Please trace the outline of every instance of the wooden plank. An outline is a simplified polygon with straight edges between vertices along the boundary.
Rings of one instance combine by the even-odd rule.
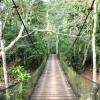
[[[56,55],[53,54],[49,56],[46,67],[42,75],[39,80],[34,92],[31,98],[31,100],[77,100],[75,95],[72,90],[72,89],[69,84],[62,70],[58,60],[56,56]]]

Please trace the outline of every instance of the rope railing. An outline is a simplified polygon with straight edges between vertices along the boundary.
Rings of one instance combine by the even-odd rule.
[[[69,50],[69,53],[71,51],[79,37],[82,33],[82,31],[86,23],[88,18],[89,18],[89,16],[93,9],[93,7],[95,0],[93,0],[91,4],[91,6],[88,10],[88,14],[86,16],[82,26],[80,30],[79,31],[79,32],[76,37],[72,45]]]
[[[16,1],[12,0],[13,8],[15,8],[15,10],[17,14],[17,15],[19,18],[19,19],[24,27],[25,30],[28,37],[28,39],[30,42],[29,43],[33,44],[28,46],[30,46],[31,47],[35,49],[33,50],[36,50],[38,54],[40,54],[41,55],[39,51],[38,51],[34,45],[34,43],[31,37],[25,24],[20,13],[19,12],[18,7],[15,2]]]
[[[74,92],[79,99],[80,100],[100,100],[100,84],[99,84],[88,79],[80,75],[74,71],[72,67],[71,68],[67,61],[65,61],[63,57],[60,55],[59,58],[60,58],[60,62],[64,71],[65,74],[68,80],[68,81],[70,84]]]
[[[47,60],[47,56],[45,56],[43,61],[36,71],[34,72],[33,73],[32,77],[24,81],[22,81],[18,83],[16,83],[16,84],[11,86],[6,89],[0,90],[0,100],[30,100],[31,96],[34,91],[34,90],[39,78],[41,75],[43,71]]]
[[[18,6],[16,4],[14,0],[12,0],[13,6],[15,8],[15,12],[16,11],[19,18],[23,25],[26,32],[31,43],[33,44],[33,42],[28,31],[24,22],[18,10]]]

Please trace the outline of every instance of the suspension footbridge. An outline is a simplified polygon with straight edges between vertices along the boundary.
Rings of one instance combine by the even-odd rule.
[[[70,86],[70,85],[67,80],[67,79],[64,74],[61,67],[56,55],[52,54],[51,54],[48,59],[46,66],[43,72],[43,73],[40,78],[33,94],[31,98],[31,100],[76,100],[76,97],[71,87]]]

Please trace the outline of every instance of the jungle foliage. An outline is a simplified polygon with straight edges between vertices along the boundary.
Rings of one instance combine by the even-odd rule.
[[[3,28],[2,33],[3,31],[3,37],[5,41],[5,45],[6,47],[10,45],[15,40],[14,44],[11,48],[6,51],[6,55],[7,65],[8,67],[15,66],[24,66],[24,68],[30,70],[34,69],[35,71],[40,64],[43,59],[44,56],[49,53],[56,53],[56,46],[57,34],[59,39],[58,49],[59,53],[61,53],[67,58],[65,59],[70,61],[70,65],[73,66],[74,70],[81,72],[89,68],[92,68],[92,52],[91,41],[93,26],[93,9],[90,9],[90,8],[92,1],[90,0],[50,0],[49,2],[45,2],[42,0],[16,0],[15,2],[17,6],[17,8],[21,16],[30,35],[30,39],[28,35],[27,37],[27,33],[24,28],[22,35],[16,42],[16,39],[21,31],[21,27],[22,23],[16,11],[16,7],[13,4],[11,0],[1,0],[0,3],[0,20],[2,20],[3,24]],[[98,20],[97,26],[96,33],[96,43],[97,61],[97,65],[99,69],[100,63],[100,46],[99,48],[100,36],[99,34],[100,30],[100,21]],[[81,29],[87,14],[91,10],[92,10],[88,18],[82,31],[75,44],[73,46],[73,43]],[[98,0],[97,1],[97,15],[98,19],[100,18],[100,1]],[[2,63],[2,61],[0,58],[0,63]]]

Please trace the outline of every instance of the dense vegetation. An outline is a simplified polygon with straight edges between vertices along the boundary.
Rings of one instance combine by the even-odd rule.
[[[73,66],[74,70],[75,70],[78,72],[83,72],[88,69],[92,69],[93,62],[92,49],[92,36],[94,24],[93,15],[94,17],[93,5],[91,9],[91,6],[93,2],[92,0],[72,0],[61,0],[63,1],[57,0],[57,2],[53,3],[55,1],[51,1],[51,6],[52,6],[50,12],[51,17],[50,15],[51,22],[53,26],[56,30],[56,34],[58,31],[59,35],[59,53],[63,53],[65,55],[66,59],[70,61],[70,65]],[[95,31],[96,29],[96,44],[97,66],[97,70],[99,70],[99,66],[100,62],[99,60],[100,56],[99,47],[99,35],[100,29],[99,31],[100,25],[99,21],[100,9],[100,2],[97,0],[96,2],[97,6],[96,11],[97,9],[96,15],[97,13],[97,21],[96,26],[97,24]],[[84,22],[88,14],[89,11],[90,13],[87,19],[83,28],[82,30],[82,27]],[[73,43],[76,38],[77,38],[77,41],[76,41],[73,46]],[[80,32],[80,34],[81,35],[77,36],[79,33]],[[81,30],[81,33],[80,31]]]
[[[37,69],[46,54],[51,53],[57,53],[57,51],[64,56],[65,56],[66,60],[69,60],[71,66],[78,72],[82,72],[88,69],[92,69],[92,50],[91,43],[92,45],[91,39],[93,31],[93,22],[94,24],[93,17],[94,13],[93,12],[93,8],[89,9],[92,3],[92,1],[84,0],[50,0],[49,2],[45,2],[42,0],[16,0],[15,2],[17,6],[17,8],[13,4],[11,0],[1,0],[0,3],[0,21],[2,21],[3,25],[2,34],[3,32],[3,40],[5,40],[5,50],[7,65],[8,70],[9,68],[10,73],[21,75],[22,72],[26,75],[25,77],[21,77],[21,78],[17,76],[17,80],[22,80],[27,77],[30,77],[29,73],[26,72],[26,68],[28,72],[35,70],[36,69]],[[100,46],[99,48],[100,36],[99,34],[100,30],[100,22],[98,19],[97,23],[96,32],[96,45],[97,61],[97,65],[99,69],[100,63]],[[92,10],[88,17],[84,27],[83,27],[82,31],[74,45],[73,44],[73,43],[81,29],[87,14],[91,10]],[[16,8],[18,10],[21,16],[30,35],[29,37],[20,19],[16,10]],[[100,1],[98,0],[97,1],[97,16],[99,20],[100,17]],[[1,69],[2,72],[2,59],[0,59]],[[21,72],[17,72],[19,69],[23,71]],[[58,46],[57,48],[57,44],[58,42]],[[0,54],[2,55],[2,51]]]
[[[28,36],[26,31],[23,27],[21,20],[19,17],[15,7],[14,6],[11,0],[1,0],[0,3],[0,22],[4,23],[3,24],[3,28],[2,30],[3,36],[3,40],[5,40],[6,62],[8,74],[9,74],[8,77],[12,79],[9,79],[9,82],[14,81],[14,82],[23,80],[31,76],[29,72],[32,72],[39,67],[44,57],[47,53],[47,41],[45,38],[47,37],[45,29],[46,25],[46,10],[47,6],[41,1],[35,1],[33,2],[29,0],[21,0],[23,1],[18,0],[15,2],[18,7],[19,8],[17,8],[19,12],[21,17],[24,22],[28,32],[30,35],[30,37]],[[3,79],[2,60],[1,58],[0,60],[0,70],[1,68],[0,77],[1,82]]]

